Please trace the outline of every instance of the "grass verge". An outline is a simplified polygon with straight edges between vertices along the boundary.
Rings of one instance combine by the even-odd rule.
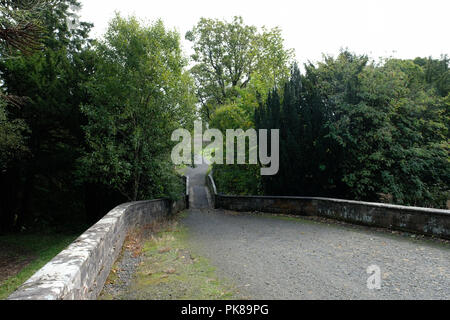
[[[236,289],[224,279],[219,279],[216,274],[215,269],[206,258],[199,256],[192,251],[188,241],[188,230],[176,221],[169,221],[153,227],[152,233],[143,241],[140,262],[134,273],[133,277],[126,289],[122,290],[114,295],[104,295],[101,299],[146,300],[214,300],[242,299]],[[108,281],[113,282],[117,281],[117,274],[113,273]],[[123,261],[118,264],[123,266]],[[183,217],[182,213],[179,218]]]
[[[5,299],[38,270],[44,266],[48,262],[72,242],[76,239],[78,235],[56,234],[15,234],[11,235],[0,236],[0,244],[1,258],[2,262],[0,266],[0,272],[4,273],[8,272],[9,276],[3,277],[3,280],[0,280],[0,300]]]

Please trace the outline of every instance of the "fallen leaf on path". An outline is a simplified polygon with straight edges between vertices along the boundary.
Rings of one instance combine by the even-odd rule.
[[[170,247],[166,247],[168,248],[163,248],[158,251],[160,254],[166,253],[172,250],[171,249]]]
[[[166,270],[165,273],[168,274],[173,274],[177,271],[173,268],[170,268]]]

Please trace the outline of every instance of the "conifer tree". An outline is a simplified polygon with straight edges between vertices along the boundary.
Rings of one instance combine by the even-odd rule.
[[[75,0],[57,0],[52,5],[40,7],[39,16],[39,24],[42,29],[41,45],[39,50],[34,50],[27,55],[19,55],[13,59],[1,59],[0,68],[2,76],[2,91],[11,96],[27,97],[27,101],[18,108],[10,108],[8,116],[11,122],[19,121],[29,128],[24,138],[29,153],[8,165],[8,170],[0,175],[0,190],[11,195],[1,202],[0,215],[9,215],[3,220],[2,227],[9,228],[13,226],[18,228],[38,222],[65,220],[67,216],[75,217],[74,211],[81,213],[80,206],[84,204],[83,192],[76,184],[76,161],[82,152],[84,141],[81,125],[84,120],[79,109],[80,103],[89,99],[83,84],[93,71],[93,60],[89,50],[90,42],[88,35],[91,25],[83,22],[74,29],[69,28],[67,21],[73,14],[69,7],[80,4]],[[65,197],[78,200],[78,204],[71,206],[63,204]]]

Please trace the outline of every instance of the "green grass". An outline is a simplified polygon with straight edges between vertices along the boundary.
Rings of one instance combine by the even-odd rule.
[[[151,297],[161,299],[183,299],[204,300],[231,299],[236,297],[236,293],[232,286],[225,283],[217,277],[215,269],[206,258],[194,254],[187,243],[188,231],[176,223],[164,231],[158,233],[154,239],[146,243],[143,250],[145,258],[137,273],[136,279],[133,284],[133,291],[141,293],[141,297],[146,298]],[[164,249],[168,250],[166,253]]]
[[[2,236],[0,236],[0,249],[4,246],[20,248],[20,252],[26,252],[26,254],[22,253],[17,253],[17,259],[26,259],[31,257],[31,262],[27,265],[17,274],[0,283],[0,300],[5,299],[38,270],[44,266],[48,262],[76,239],[78,235],[56,234],[17,234]]]
[[[143,242],[141,263],[138,267],[132,281],[126,290],[113,296],[109,294],[101,296],[102,300],[120,299],[143,300],[225,300],[242,298],[234,286],[224,279],[219,279],[214,268],[207,259],[198,255],[192,251],[188,239],[188,230],[175,221],[171,221],[160,226],[149,239]],[[107,281],[113,282],[117,280],[112,273]],[[181,214],[178,219],[182,218]]]

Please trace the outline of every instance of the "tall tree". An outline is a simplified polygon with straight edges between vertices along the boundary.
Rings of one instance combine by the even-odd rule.
[[[192,122],[196,112],[191,79],[183,70],[187,63],[182,56],[178,34],[165,28],[160,20],[149,26],[141,25],[134,16],[126,20],[118,15],[111,22],[104,41],[98,44],[95,51],[98,58],[96,72],[88,86],[92,102],[81,107],[89,122],[84,127],[89,147],[88,152],[82,159],[82,169],[86,179],[108,185],[131,201],[167,196],[175,198],[181,194],[180,184],[170,160],[171,149],[174,145],[170,140],[172,131]]]
[[[293,51],[284,48],[280,29],[276,28],[271,30],[264,29],[260,32],[256,27],[246,25],[241,17],[234,17],[231,22],[219,20],[202,18],[196,26],[186,34],[186,38],[192,42],[194,51],[192,58],[196,65],[190,70],[196,81],[198,98],[202,106],[202,114],[206,121],[211,119],[216,108],[234,101],[245,94],[242,90],[252,86],[254,92],[252,97],[247,97],[256,105],[256,92],[263,96],[267,94],[270,88],[283,82],[289,75],[289,65],[293,57]]]
[[[285,81],[289,78],[290,66],[294,56],[293,50],[285,48],[280,28],[268,29],[264,27],[260,30],[253,26],[246,25],[241,17],[234,17],[232,21],[227,21],[202,18],[196,26],[186,34],[186,38],[192,41],[195,53],[192,58],[196,65],[190,70],[196,80],[198,100],[201,104],[201,115],[204,121],[209,122],[210,126],[222,130],[237,128],[246,129],[254,127],[254,111],[274,87],[281,90]],[[259,169],[258,165],[228,165],[226,166],[215,166],[215,172],[216,182],[223,192],[232,191],[241,194],[253,194],[261,192]]]
[[[9,164],[7,171],[2,173],[0,178],[2,191],[6,195],[0,209],[3,220],[2,227],[6,228],[27,226],[65,220],[69,217],[76,216],[74,212],[79,212],[83,202],[81,191],[75,184],[75,169],[76,159],[80,156],[83,146],[83,136],[81,130],[82,116],[78,105],[87,99],[83,84],[92,72],[92,57],[89,51],[90,41],[87,36],[92,25],[82,22],[74,28],[69,28],[67,21],[73,14],[69,7],[80,4],[74,0],[60,0],[42,8],[39,13],[39,19],[42,30],[42,49],[32,52],[27,56],[20,55],[12,59],[1,59],[0,68],[2,76],[2,90],[9,95],[28,97],[28,101],[19,108],[10,108],[8,117],[12,121],[23,121],[29,129],[25,137],[28,156]],[[65,200],[75,205],[64,205]],[[80,199],[73,202],[69,199]]]
[[[42,34],[42,27],[40,26],[39,15],[48,3],[47,1],[9,0],[2,0],[0,3],[0,59],[2,60],[14,57],[18,54],[30,54],[39,48]],[[7,164],[25,155],[28,150],[25,144],[25,138],[23,134],[28,128],[22,119],[10,120],[7,106],[20,107],[26,102],[26,98],[12,95],[5,94],[0,88],[0,170],[6,170]]]

